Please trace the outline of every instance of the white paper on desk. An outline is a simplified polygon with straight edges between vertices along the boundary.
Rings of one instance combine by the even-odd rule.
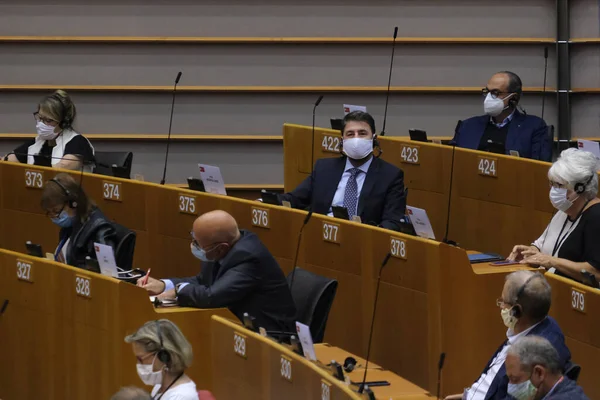
[[[227,195],[225,188],[224,181],[221,174],[219,167],[201,164],[198,164],[200,171],[200,177],[204,185],[206,192],[216,194]]]
[[[346,115],[351,112],[356,111],[361,111],[366,113],[368,111],[367,110],[366,106],[354,105],[345,104],[343,105],[344,111],[344,115]]]
[[[593,154],[598,158],[600,158],[600,144],[597,142],[588,140],[578,139],[578,148],[581,150],[587,151],[592,153]]]
[[[298,335],[298,337],[302,345],[304,355],[308,360],[313,361],[317,361],[314,345],[311,334],[310,329],[308,326],[299,322],[296,322],[296,328]]]
[[[431,239],[435,240],[435,236],[429,219],[426,210],[410,206],[407,206],[407,211],[411,222],[414,228],[417,235],[424,238]]]
[[[95,252],[102,275],[118,278],[118,272],[114,254],[114,252],[111,246],[106,245],[98,243],[94,243]]]

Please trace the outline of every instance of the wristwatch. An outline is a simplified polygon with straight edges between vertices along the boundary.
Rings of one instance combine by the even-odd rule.
[[[185,286],[184,283],[178,283],[175,287],[175,291],[176,297],[178,296],[179,292],[183,285],[184,286]]]

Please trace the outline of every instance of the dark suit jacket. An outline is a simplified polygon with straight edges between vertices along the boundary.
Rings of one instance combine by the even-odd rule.
[[[357,213],[360,217],[362,222],[380,226],[387,229],[399,230],[399,221],[405,214],[406,203],[403,180],[403,170],[378,158],[374,158],[367,173],[359,198]],[[347,157],[319,159],[315,164],[313,173],[309,176],[292,192],[280,195],[280,200],[289,201],[293,208],[307,209],[312,203],[313,213],[328,214],[337,188],[345,169]]]
[[[581,387],[578,386],[577,383],[565,377],[564,377],[563,381],[559,383],[551,394],[547,399],[556,400],[590,400],[584,393]]]
[[[203,263],[201,274],[195,277],[179,279],[171,279],[174,285],[183,282],[191,283],[178,292],[178,303],[182,306],[202,308],[213,308],[226,307],[242,321],[244,312],[255,318],[257,327],[263,327],[268,330],[295,332],[295,319],[296,309],[286,279],[277,262],[255,234],[244,230],[240,230],[241,238],[233,246],[225,257],[217,262]]]
[[[549,135],[546,123],[540,118],[536,116],[523,114],[516,110],[512,120],[509,124],[509,128],[506,140],[506,154],[509,154],[510,150],[518,150],[520,157],[544,161],[551,161],[552,155],[552,141]],[[473,117],[463,121],[453,139],[457,147],[467,148],[477,150],[487,125],[490,123],[490,116],[485,115],[481,116]]]
[[[551,317],[547,317],[526,335],[532,335],[544,337],[553,345],[558,352],[561,364],[564,371],[570,363],[571,355],[564,341],[564,336],[556,321]],[[508,380],[504,362],[491,384],[486,395],[485,399],[504,400],[507,396]],[[482,374],[486,374],[492,362],[496,356],[508,341],[504,341],[491,358],[484,370]]]

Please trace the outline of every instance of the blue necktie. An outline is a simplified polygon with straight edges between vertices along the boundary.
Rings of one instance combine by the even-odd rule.
[[[344,195],[343,205],[348,211],[349,217],[351,218],[357,214],[358,196],[358,187],[356,179],[357,175],[362,171],[357,168],[353,168],[348,171],[352,174],[351,175],[347,182]]]

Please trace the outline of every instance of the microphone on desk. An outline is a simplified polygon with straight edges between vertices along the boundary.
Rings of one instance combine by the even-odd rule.
[[[393,68],[395,50],[395,46],[398,32],[398,27],[394,28],[393,38],[391,58],[389,73],[388,84],[386,98],[383,123],[382,130],[379,136],[385,136],[385,133],[387,117],[388,105],[391,87],[391,83]]]
[[[359,386],[358,393],[362,394],[365,390],[366,381],[369,362],[374,327],[378,298],[381,278],[381,274],[383,269],[388,262],[391,256],[391,252],[388,252],[385,257],[380,267],[378,276],[373,310],[372,319],[369,337],[368,346],[363,379],[361,385]]]
[[[168,158],[171,138],[171,134],[172,124],[174,109],[175,99],[177,86],[179,82],[183,72],[179,71],[177,75],[174,85],[172,93],[172,103],[170,117],[169,127],[167,141],[165,159],[164,168],[162,178],[160,182],[161,185],[164,185],[166,180],[166,175],[168,162]]]
[[[438,365],[438,370],[437,389],[437,397],[435,397],[439,400],[441,397],[440,398],[441,380],[441,374],[444,364],[446,355],[443,351],[440,355],[440,357]]]
[[[452,194],[453,176],[455,153],[456,146],[456,142],[454,139],[451,141],[452,147],[452,154],[451,161],[450,178],[449,193],[447,209],[447,218],[445,230],[445,234],[442,242],[453,246],[457,246],[456,242],[448,239],[449,230],[450,222],[451,200]],[[457,136],[459,131],[462,124],[462,120],[458,120],[457,124],[455,128],[455,139]]]
[[[321,102],[324,96],[322,95],[321,94],[315,103],[313,108],[312,119],[312,127],[311,148],[310,150],[311,154],[311,174],[312,174],[314,167],[314,152],[315,134],[316,114],[316,110],[319,105]]]
[[[313,209],[312,202],[307,214],[299,231],[296,250],[292,267],[293,269],[290,281],[289,289],[290,287],[290,292],[292,292],[293,285],[296,271],[296,265],[298,260],[301,241],[304,228],[305,228],[312,216],[313,212],[312,207]]]

